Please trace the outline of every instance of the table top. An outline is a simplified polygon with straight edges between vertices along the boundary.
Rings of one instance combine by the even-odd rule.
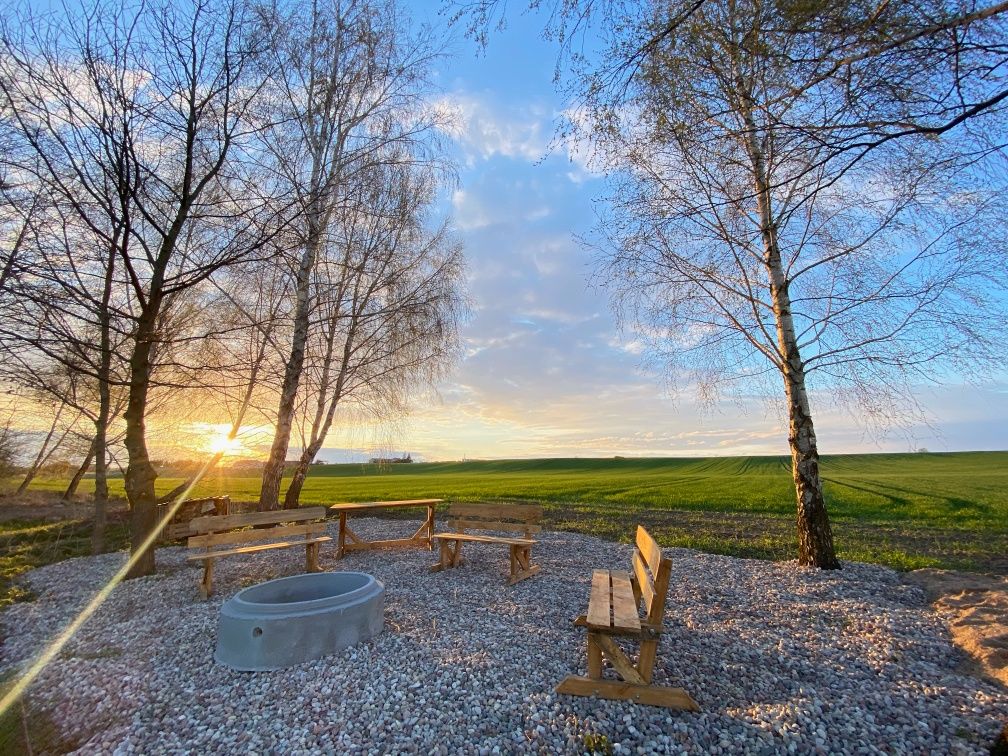
[[[445,499],[416,499],[412,500],[386,501],[369,502],[339,503],[333,504],[329,506],[330,510],[336,512],[344,512],[369,509],[421,506],[432,506],[443,502]]]

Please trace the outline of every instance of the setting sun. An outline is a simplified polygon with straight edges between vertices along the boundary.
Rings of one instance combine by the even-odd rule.
[[[206,449],[213,454],[221,454],[227,456],[233,456],[238,455],[246,451],[241,441],[236,438],[229,438],[228,431],[216,432],[216,434],[208,439]]]

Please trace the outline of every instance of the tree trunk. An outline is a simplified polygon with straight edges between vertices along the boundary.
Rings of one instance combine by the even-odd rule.
[[[789,293],[789,285],[782,263],[763,148],[757,136],[760,132],[756,124],[747,90],[740,79],[738,90],[742,100],[742,112],[747,128],[746,147],[752,164],[753,182],[759,214],[759,221],[776,328],[778,357],[788,405],[789,441],[797,502],[797,530],[800,565],[832,570],[841,567],[836,555],[819,472],[818,452],[812,417],[805,386],[805,372],[796,335]]]
[[[269,457],[264,467],[260,499],[260,509],[265,510],[279,509],[279,494],[292,427],[296,397],[304,362],[309,326],[309,318],[311,309],[310,294],[311,273],[314,268],[317,252],[318,236],[313,236],[312,240],[306,243],[299,267],[297,279],[297,298],[291,349],[286,366],[277,414],[276,429]]]
[[[312,463],[321,447],[322,441],[318,440],[312,443],[303,451],[286,492],[284,503],[284,509],[295,509],[299,507],[299,497],[306,477]]]
[[[81,481],[94,460],[95,450],[95,439],[92,439],[84,460],[71,479],[61,498],[64,501],[70,501],[75,495]]]
[[[100,316],[100,372],[98,377],[99,399],[99,411],[95,422],[96,432],[94,444],[96,461],[95,468],[94,519],[92,534],[92,552],[97,555],[104,550],[107,519],[108,489],[107,478],[108,442],[108,427],[111,416],[111,365],[112,361],[110,300],[113,284],[117,247],[114,242],[109,248],[108,253]],[[128,237],[124,232],[122,239],[128,241]]]
[[[130,358],[130,388],[125,417],[126,426],[125,441],[129,459],[125,477],[125,487],[131,510],[131,556],[137,558],[126,578],[131,578],[149,575],[155,573],[154,542],[153,532],[157,522],[157,505],[154,485],[157,475],[150,461],[145,438],[145,417],[151,367],[150,362],[157,314],[160,302],[152,296],[138,321],[135,345]]]

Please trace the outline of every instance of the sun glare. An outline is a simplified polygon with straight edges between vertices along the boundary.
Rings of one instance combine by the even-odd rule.
[[[227,432],[220,432],[213,437],[209,439],[206,447],[208,451],[214,454],[221,454],[225,456],[234,456],[244,452],[244,446],[238,438],[230,439]]]

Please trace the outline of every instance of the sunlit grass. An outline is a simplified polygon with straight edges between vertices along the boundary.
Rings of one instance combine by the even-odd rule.
[[[0,608],[16,601],[28,600],[32,598],[30,591],[15,581],[17,577],[34,568],[73,557],[91,555],[91,522],[86,520],[69,520],[60,522],[10,521],[0,523]],[[128,538],[125,525],[111,522],[106,530],[106,550],[111,551],[126,548]]]

